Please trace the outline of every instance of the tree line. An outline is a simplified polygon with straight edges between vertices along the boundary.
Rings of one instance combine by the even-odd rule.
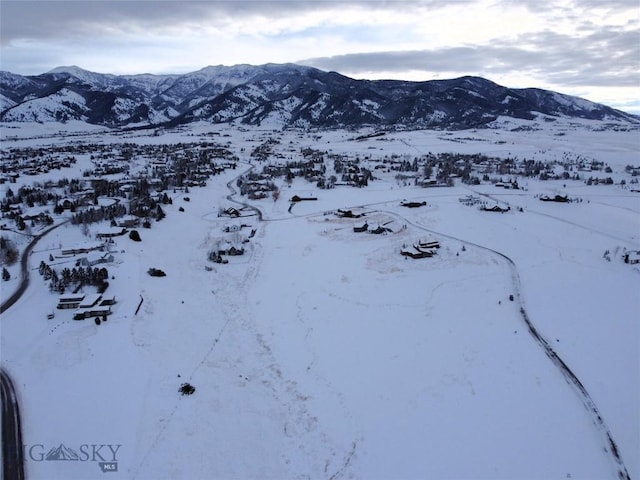
[[[60,273],[54,268],[42,260],[39,266],[39,273],[45,281],[49,281],[49,287],[51,292],[64,293],[69,287],[73,285],[76,291],[84,285],[93,285],[103,288],[109,276],[108,270],[104,267],[101,268],[89,266],[85,268],[78,266],[71,268],[65,267]]]

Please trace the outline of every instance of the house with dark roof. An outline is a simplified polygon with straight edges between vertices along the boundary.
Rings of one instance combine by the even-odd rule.
[[[420,202],[416,202],[404,201],[399,205],[409,208],[416,208],[427,205],[427,203],[426,201]]]
[[[373,234],[377,234],[392,233],[393,231],[389,228],[381,226],[379,226],[372,230],[369,230],[369,233]]]
[[[567,195],[564,195],[564,196],[556,194],[556,195],[552,197],[547,195],[543,195],[539,197],[541,201],[549,202],[550,201],[561,203],[567,203],[570,201]]]
[[[110,238],[124,235],[128,230],[123,227],[110,227],[100,232],[96,233],[96,238],[100,239],[105,238]]]
[[[402,256],[409,257],[413,259],[417,259],[433,257],[434,253],[429,251],[413,251],[403,250],[400,252]]]
[[[510,210],[510,207],[503,208],[498,205],[496,205],[492,207],[488,207],[484,206],[480,208],[480,210],[485,211],[493,212],[502,213],[506,212]]]
[[[640,262],[640,251],[629,251],[624,254],[623,259],[625,263],[630,264],[639,264]]]

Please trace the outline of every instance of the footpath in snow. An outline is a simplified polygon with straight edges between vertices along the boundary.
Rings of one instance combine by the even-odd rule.
[[[571,192],[587,201],[570,205],[542,203],[535,195],[562,188],[562,183],[530,181],[522,191],[497,190],[493,185],[424,189],[383,176],[365,189],[341,187],[321,192],[300,178],[281,186],[280,199],[247,200],[229,189],[247,165],[212,178],[205,187],[174,194],[165,219],[140,232],[141,243],[119,236],[112,245],[108,296],[118,300],[107,322],[73,321],[71,311],[61,311],[38,271],[39,263],[55,256],[57,267],[73,266],[77,258],[61,259],[61,248],[88,242],[81,229],[66,223],[44,236],[29,256],[31,283],[19,300],[2,315],[2,366],[14,378],[21,402],[27,475],[34,479],[100,477],[107,463],[118,463],[112,478],[162,479],[187,478],[613,478],[625,468],[632,479],[637,477],[640,442],[638,340],[637,268],[603,258],[603,251],[637,247],[639,199],[614,187],[593,188],[574,183]],[[383,146],[390,153],[402,148],[413,153],[452,147],[430,132],[404,132]],[[334,151],[370,154],[381,142],[349,142],[346,134],[328,133],[324,139]],[[507,213],[484,212],[458,202],[471,194],[512,207]],[[435,256],[416,260],[400,254],[418,242],[440,242]],[[208,261],[209,253],[229,245],[243,246],[244,255],[227,257],[227,264]],[[258,208],[262,218],[246,207],[238,220],[218,216],[220,207],[239,206],[235,200]],[[353,231],[364,223],[388,229],[381,235]],[[251,147],[250,131],[233,139],[237,149]],[[16,289],[18,275],[13,270],[10,288],[2,289],[2,302]],[[610,434],[625,465],[617,464],[606,435]],[[293,195],[319,197],[314,201],[289,204]],[[402,206],[403,199],[427,203],[413,210]],[[179,394],[184,382],[196,387],[192,395]],[[344,218],[337,209],[349,209],[363,217]],[[579,384],[562,374],[560,363],[572,371]],[[150,267],[164,270],[166,277],[149,277]],[[71,461],[53,461],[46,458],[51,451]],[[282,145],[305,143],[292,134]],[[597,410],[596,416],[580,390],[581,385]],[[104,225],[91,225],[89,239]],[[481,141],[460,148],[481,148]]]

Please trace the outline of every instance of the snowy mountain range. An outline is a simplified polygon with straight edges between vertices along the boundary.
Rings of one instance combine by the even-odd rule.
[[[640,124],[640,117],[580,98],[535,88],[517,89],[504,87],[482,78],[469,76],[454,79],[417,82],[390,80],[358,80],[336,73],[293,64],[268,64],[262,65],[210,66],[184,75],[116,75],[95,73],[76,67],[59,67],[41,75],[25,76],[0,71],[0,122],[65,122],[73,120],[111,127],[175,126],[196,121],[261,125],[334,128],[355,127],[364,125],[459,129],[484,126],[501,116],[532,120],[538,113],[553,117],[567,117]]]

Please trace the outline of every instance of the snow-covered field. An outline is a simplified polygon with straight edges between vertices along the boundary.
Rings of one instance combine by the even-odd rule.
[[[231,220],[217,215],[219,206],[233,206],[227,183],[251,166],[245,163],[211,179],[205,187],[174,195],[166,219],[140,231],[142,243],[118,236],[106,296],[118,299],[106,324],[72,320],[72,311],[56,310],[56,301],[37,271],[40,262],[86,240],[80,228],[64,224],[38,242],[30,259],[31,284],[20,300],[1,316],[1,365],[13,376],[21,400],[27,473],[31,480],[103,478],[100,462],[118,463],[108,478],[161,479],[274,479],[617,478],[619,470],[605,435],[610,432],[631,479],[640,476],[640,267],[621,262],[622,251],[640,249],[640,194],[620,185],[586,186],[583,181],[520,180],[522,190],[504,190],[487,183],[474,187],[422,188],[396,181],[390,172],[362,189],[343,187],[323,191],[298,178],[289,186],[281,181],[281,198],[249,201],[264,214],[261,222],[247,209],[241,222],[257,229],[244,254],[220,265],[207,261],[207,253],[224,239],[238,240],[250,232],[222,233]],[[597,131],[566,122],[531,131],[485,130],[458,132],[414,131],[354,142],[355,132],[278,132],[282,153],[293,156],[303,147],[372,156],[458,152],[558,160],[567,152],[607,162],[616,179],[623,178],[625,165],[640,167],[638,132]],[[140,133],[117,135],[78,132],[72,141],[155,143],[178,143],[214,130],[229,136],[230,147],[242,159],[272,131],[200,125],[192,129],[153,137]],[[58,144],[70,139],[27,129],[3,129],[3,147]],[[585,398],[529,332],[522,311],[584,387],[598,412],[585,407]],[[437,240],[442,245],[435,257],[415,260],[399,254],[420,240]],[[458,199],[471,194],[512,208],[506,213],[485,212],[461,204]],[[80,455],[77,461],[46,461],[45,454],[62,444]],[[567,204],[539,201],[538,194],[567,193],[584,201]],[[352,231],[366,220],[372,228],[382,224],[392,231],[382,236]],[[14,266],[11,280],[1,283],[3,301],[16,289],[20,271]],[[332,213],[345,207],[367,215],[354,220]],[[318,201],[299,202],[289,212],[289,197],[315,195]],[[399,204],[403,200],[427,201],[425,207],[408,209]],[[157,279],[146,274],[150,267],[161,268],[168,276]],[[183,381],[196,387],[193,396],[178,393]],[[55,175],[79,176],[83,165]],[[105,224],[92,224],[91,235]]]

